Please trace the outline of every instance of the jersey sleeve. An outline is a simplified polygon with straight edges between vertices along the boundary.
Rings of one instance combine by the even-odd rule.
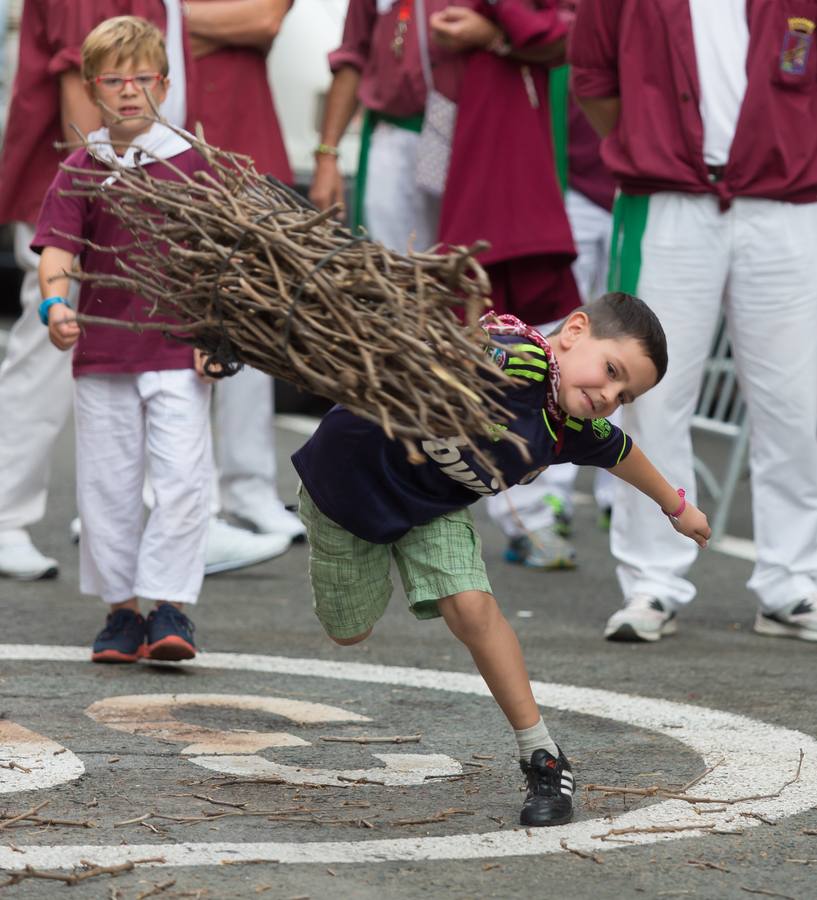
[[[491,344],[486,345],[485,350],[486,354],[500,370],[518,380],[516,384],[509,386],[503,384],[502,391],[508,397],[532,405],[544,406],[546,390],[549,390],[547,357],[542,348],[518,335],[490,335]]]
[[[605,418],[589,419],[575,419],[569,416],[565,423],[563,445],[558,462],[571,462],[581,465],[587,465],[605,468],[612,468],[624,460],[632,448],[632,440],[625,432]]]

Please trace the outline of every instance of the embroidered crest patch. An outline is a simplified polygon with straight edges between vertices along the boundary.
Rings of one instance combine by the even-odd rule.
[[[507,358],[507,352],[499,347],[488,346],[485,351],[487,356],[496,364],[499,369],[504,369]]]
[[[780,58],[780,70],[786,74],[798,76],[805,74],[812,46],[815,27],[815,23],[807,18],[795,17],[787,19],[789,30],[784,37]]]
[[[594,436],[598,439],[603,440],[609,437],[612,430],[612,426],[608,420],[604,418],[596,418],[591,421]]]

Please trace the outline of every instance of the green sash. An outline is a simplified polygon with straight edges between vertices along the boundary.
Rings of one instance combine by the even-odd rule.
[[[353,232],[357,233],[360,228],[365,228],[364,203],[367,177],[369,152],[372,134],[375,127],[381,121],[418,133],[422,130],[423,114],[409,117],[397,117],[365,109],[360,140],[360,149],[351,222]]]

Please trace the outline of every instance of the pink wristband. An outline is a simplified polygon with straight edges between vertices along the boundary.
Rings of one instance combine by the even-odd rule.
[[[677,493],[680,499],[680,503],[676,510],[670,513],[662,509],[662,512],[670,518],[677,519],[684,511],[686,506],[685,491],[683,488],[678,488]]]

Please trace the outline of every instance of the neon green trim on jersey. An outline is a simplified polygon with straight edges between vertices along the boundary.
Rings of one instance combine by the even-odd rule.
[[[621,461],[625,450],[627,445],[627,435],[623,433],[623,444],[615,465],[618,465]]]
[[[513,375],[530,379],[534,381],[541,382],[545,380],[545,375],[541,373],[520,369],[511,369],[507,368],[503,371],[508,375]]]
[[[516,344],[511,349],[515,352],[523,352],[532,353],[544,357],[545,353],[541,348],[534,344]]]
[[[583,420],[578,420],[569,416],[565,420],[565,426],[570,428],[573,430],[581,432],[584,428],[584,424]]]
[[[552,428],[550,424],[545,409],[542,410],[543,419],[550,435],[555,443],[557,443],[557,437]]]
[[[518,357],[510,357],[507,364],[518,365],[529,365],[536,368],[541,368],[547,370],[548,364],[546,360],[530,359]]]

